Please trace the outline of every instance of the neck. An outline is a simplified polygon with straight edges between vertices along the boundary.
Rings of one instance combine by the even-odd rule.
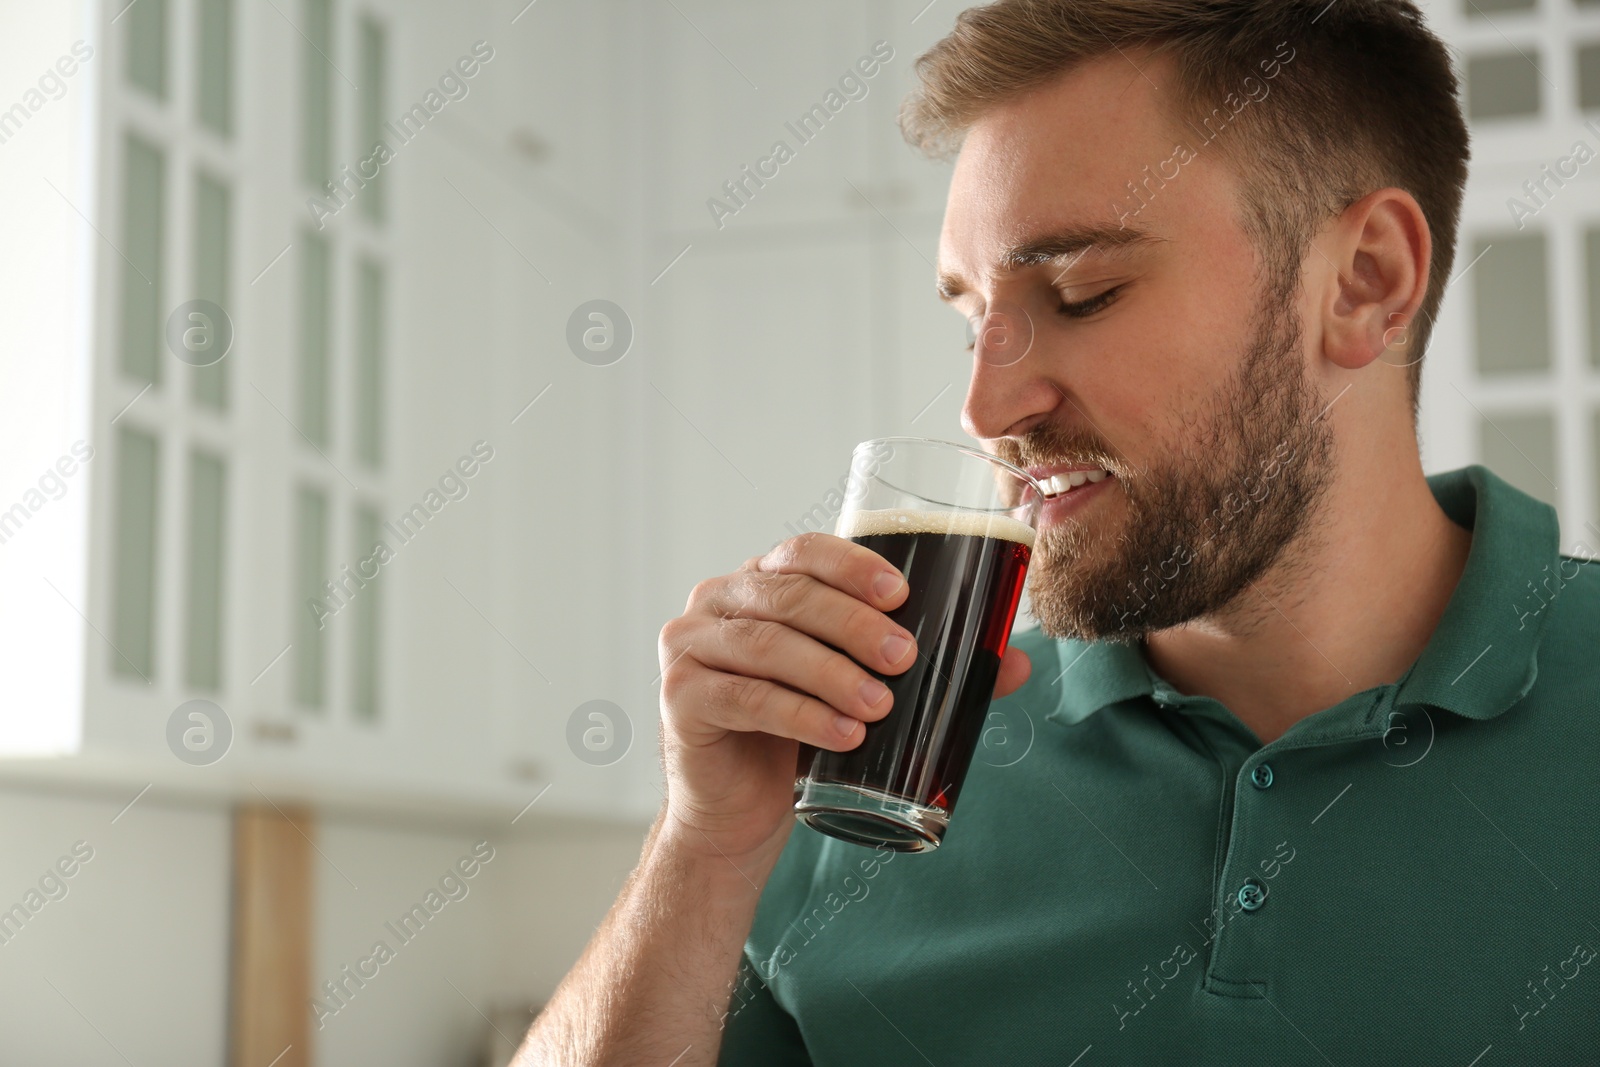
[[[1263,744],[1273,742],[1298,721],[1362,691],[1396,681],[1411,667],[1430,639],[1465,567],[1472,535],[1446,517],[1428,487],[1418,461],[1399,474],[1376,463],[1371,470],[1348,471],[1335,482],[1305,530],[1264,575],[1219,611],[1145,638],[1145,652],[1152,667],[1181,693],[1213,697],[1253,730]]]

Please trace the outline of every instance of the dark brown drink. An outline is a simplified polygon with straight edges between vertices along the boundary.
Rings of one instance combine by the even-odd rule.
[[[905,574],[910,590],[904,605],[887,614],[916,637],[916,663],[897,676],[871,672],[893,692],[892,709],[884,720],[866,724],[864,742],[842,754],[802,744],[797,774],[815,787],[843,787],[886,800],[907,802],[909,812],[930,812],[935,844],[955,803],[980,737],[1023,586],[1035,531],[1013,518],[985,514],[884,510],[845,515],[839,534],[876,552]],[[809,810],[802,801],[796,811],[810,825],[832,835],[906,851],[921,851],[929,842],[867,812]]]

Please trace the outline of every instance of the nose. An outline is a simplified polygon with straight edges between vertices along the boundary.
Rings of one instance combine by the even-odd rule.
[[[996,305],[988,312],[976,333],[972,376],[961,414],[961,426],[974,438],[989,440],[1020,434],[1060,404],[1062,396],[1044,373],[1042,355],[1037,349],[1030,319],[1021,307]]]

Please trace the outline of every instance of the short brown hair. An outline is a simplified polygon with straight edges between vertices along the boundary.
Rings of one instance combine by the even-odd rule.
[[[990,108],[1056,78],[1087,60],[1148,46],[1152,54],[1173,54],[1179,99],[1171,119],[1199,123],[1249,78],[1261,79],[1261,66],[1284,41],[1295,51],[1270,88],[1275,100],[1241,110],[1217,145],[1241,181],[1247,229],[1264,256],[1276,298],[1290,297],[1310,241],[1325,222],[1375,189],[1393,186],[1409,191],[1422,208],[1433,238],[1432,263],[1420,321],[1412,325],[1411,403],[1415,419],[1420,393],[1420,365],[1451,269],[1470,149],[1449,52],[1409,0],[1158,0],[1002,0],[961,12],[952,31],[915,61],[920,84],[900,107],[900,126],[907,140],[929,155],[948,159],[958,150],[968,128]]]

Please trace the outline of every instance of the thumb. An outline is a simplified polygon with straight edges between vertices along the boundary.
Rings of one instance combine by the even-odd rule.
[[[994,693],[995,698],[1004,697],[1022,687],[1031,675],[1031,662],[1026,654],[1016,648],[1008,648],[1003,658],[998,675]]]

